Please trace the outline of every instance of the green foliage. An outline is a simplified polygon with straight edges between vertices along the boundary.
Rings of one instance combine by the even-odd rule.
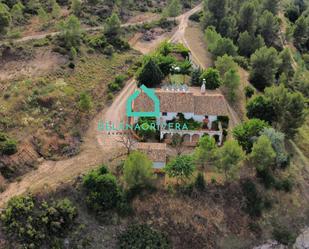
[[[271,142],[267,136],[263,135],[261,135],[258,139],[253,145],[252,151],[249,157],[251,161],[255,166],[258,172],[259,171],[264,171],[268,169],[273,165],[275,161],[276,155],[275,151],[273,150]]]
[[[77,216],[77,210],[69,200],[65,199],[49,203],[45,201],[36,200],[33,196],[20,196],[18,197],[13,197],[9,202],[6,209],[2,213],[1,218],[6,232],[12,239],[21,243],[24,248],[42,248],[48,241],[52,247],[53,245],[53,241],[63,237],[71,230]]]
[[[294,91],[298,91],[302,93],[305,96],[303,97],[309,98],[309,72],[308,70],[298,69],[294,75],[294,76],[291,82],[289,82],[288,87]]]
[[[257,16],[256,7],[255,7],[253,2],[245,2],[242,6],[240,10],[239,23],[239,27],[241,32],[245,32],[246,31],[250,34],[254,34],[257,28]]]
[[[141,129],[137,131],[138,136],[144,141],[148,140],[149,139],[155,139],[157,134],[157,130],[154,128],[153,128],[156,124],[156,118],[150,117],[141,117],[140,119],[139,117],[138,123],[141,128]],[[143,129],[143,125],[145,127],[149,127],[149,129]]]
[[[275,74],[277,73],[280,62],[276,49],[272,48],[263,47],[259,49],[251,56],[250,62],[251,60],[250,80],[255,87],[260,90],[264,90],[265,87],[270,86],[274,83],[275,79]]]
[[[220,72],[221,77],[223,77],[227,71],[228,72],[230,70],[237,70],[238,66],[233,59],[233,57],[225,54],[221,57],[217,57],[216,62],[215,60],[215,65],[216,69]]]
[[[198,190],[202,191],[205,190],[206,186],[205,177],[204,179],[204,174],[201,172],[199,172],[195,180],[195,186]]]
[[[197,68],[192,70],[191,75],[191,85],[194,86],[201,86],[201,82],[200,79],[202,72],[201,68],[199,67]]]
[[[205,81],[206,89],[207,89],[211,90],[219,88],[221,84],[221,80],[220,75],[218,70],[211,68],[209,68],[205,70],[200,77],[200,81],[202,81],[205,79],[206,83]]]
[[[180,1],[178,0],[171,0],[170,4],[169,5],[166,10],[166,14],[171,17],[175,17],[179,15],[181,11],[182,7]]]
[[[125,161],[124,166],[124,179],[127,185],[130,189],[137,188],[141,188],[149,186],[154,178],[154,177],[152,166],[154,164],[150,161],[146,155],[138,151],[133,151],[128,157]]]
[[[74,15],[76,16],[80,16],[80,15],[82,11],[82,7],[81,0],[71,0],[71,9]]]
[[[17,151],[17,142],[9,137],[5,134],[0,132],[0,155],[12,155],[16,153]]]
[[[171,177],[176,178],[178,182],[178,180],[181,180],[183,182],[188,179],[192,176],[195,169],[195,166],[193,162],[193,158],[190,156],[186,155],[182,155],[177,157],[171,161],[166,165],[165,170],[168,176]]]
[[[240,145],[235,141],[231,140],[232,141],[227,141],[223,146],[216,151],[216,167],[219,171],[220,172],[224,172],[225,178],[228,181],[234,180],[238,176],[239,170],[242,165],[242,162],[245,158],[245,154],[242,149]]]
[[[281,64],[280,64],[278,72],[280,75],[284,73],[288,78],[291,78],[293,75],[294,71],[292,65],[292,60],[291,55],[289,49],[290,48],[285,48],[284,50],[280,52],[279,57],[280,61],[281,59]]]
[[[272,104],[265,96],[261,95],[257,95],[250,99],[246,107],[247,111],[247,115],[249,119],[255,118],[260,119],[266,121],[271,124],[275,115],[275,111],[273,106]]]
[[[82,33],[81,28],[80,22],[78,18],[76,16],[72,15],[68,17],[68,19],[60,24],[60,38],[61,38],[63,42],[63,46],[68,49],[72,49],[70,48],[73,47],[78,48],[78,47],[80,43]]]
[[[207,164],[208,163],[213,160],[215,151],[217,147],[216,144],[216,142],[214,138],[209,136],[203,136],[199,141],[197,147],[196,146],[193,156],[194,154],[194,158],[197,164],[203,166],[201,167],[205,167]]]
[[[107,169],[103,164],[98,170],[92,171],[86,175],[83,179],[83,186],[86,192],[86,202],[88,207],[96,212],[106,211],[112,209],[116,208],[117,204],[120,202],[121,196],[121,192],[117,184],[115,176],[109,173]]]
[[[259,20],[259,31],[263,38],[267,46],[275,45],[275,43],[278,38],[278,34],[280,27],[278,17],[275,16],[270,12],[266,10],[265,10]]]
[[[272,105],[275,111],[275,115],[273,119],[274,121],[274,126],[279,130],[285,133],[287,136],[292,137],[296,134],[297,130],[301,127],[305,120],[306,114],[306,108],[305,99],[300,92],[291,92],[286,88],[282,85],[266,88],[265,91],[265,95]]]
[[[227,91],[229,101],[234,102],[236,99],[237,93],[239,89],[240,81],[240,77],[238,71],[235,69],[231,69],[224,74],[223,84]]]
[[[8,7],[4,4],[0,3],[0,35],[6,33],[8,27],[10,26],[11,22],[11,14],[9,12]]]
[[[105,47],[109,44],[107,42],[105,36],[102,32],[101,34],[99,34],[91,36],[90,35],[85,38],[87,45],[92,48],[97,49],[103,52]]]
[[[108,19],[107,17],[105,28],[104,30],[106,37],[115,39],[115,38],[119,36],[121,31],[121,23],[119,18],[117,14],[115,13],[113,13]]]
[[[153,249],[168,249],[172,248],[170,243],[166,235],[158,231],[153,229],[147,225],[130,225],[125,232],[120,235],[118,239],[118,248],[121,249],[146,249],[144,248]]]
[[[247,30],[239,35],[238,42],[239,50],[239,54],[243,56],[249,57],[258,49],[264,46],[265,46],[264,40],[261,35],[258,35],[257,38],[254,34],[250,34]]]
[[[206,29],[205,33],[206,41],[207,42],[209,51],[215,55],[216,56],[222,56],[226,54],[231,56],[235,56],[237,53],[237,47],[236,47],[231,39],[222,37],[220,34],[218,34],[213,26],[211,26]]]
[[[166,76],[170,73],[172,66],[172,65],[176,63],[176,59],[172,56],[166,55],[168,56],[165,56],[161,54],[154,56],[153,58],[156,63],[160,69],[164,76]]]
[[[245,211],[252,217],[260,217],[264,208],[264,202],[263,198],[256,188],[256,185],[250,180],[246,180],[246,181],[242,183],[242,190],[246,199],[246,204]]]
[[[80,109],[80,110],[85,112],[90,110],[91,109],[93,105],[92,98],[88,93],[84,92],[85,93],[81,93],[80,96],[79,100],[78,105]]]
[[[233,135],[238,142],[247,153],[250,153],[253,145],[253,142],[254,138],[258,137],[260,132],[265,128],[270,126],[266,123],[267,122],[257,119],[251,119],[235,127],[233,131]]]
[[[144,84],[146,86],[152,88],[160,84],[162,81],[164,77],[164,76],[159,67],[152,58],[149,58],[139,70],[137,73],[137,81],[138,79],[140,85]]]
[[[259,134],[267,136],[271,142],[273,148],[276,153],[276,160],[277,166],[282,167],[288,166],[287,165],[289,160],[288,155],[285,149],[285,137],[284,133],[279,132],[272,128],[266,128]]]
[[[294,231],[292,231],[289,227],[281,226],[283,225],[278,225],[274,228],[273,232],[273,236],[275,240],[284,245],[293,245],[297,237],[297,236]]]
[[[25,8],[23,4],[20,2],[19,2],[13,6],[11,10],[11,15],[15,24],[19,24],[19,23],[23,22],[24,18],[24,13],[23,13]]]
[[[278,11],[279,7],[279,4],[280,0],[264,0],[263,3],[263,8],[264,10],[268,10],[270,12],[274,15],[276,15]]]
[[[303,14],[300,18],[298,18],[295,24],[295,26],[293,34],[294,39],[294,43],[298,50],[302,51],[300,52],[307,51],[308,51],[309,47],[308,46],[309,37],[308,39],[308,29],[309,17],[305,17]]]
[[[61,12],[61,8],[57,2],[56,0],[51,0],[52,8],[51,16],[55,19],[58,19],[60,16]]]

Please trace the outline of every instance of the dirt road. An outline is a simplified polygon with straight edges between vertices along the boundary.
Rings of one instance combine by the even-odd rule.
[[[125,118],[125,104],[128,97],[132,94],[136,87],[135,81],[130,80],[114,101],[112,105],[101,111],[91,123],[89,128],[84,137],[84,141],[82,145],[80,154],[75,157],[57,162],[51,161],[45,161],[35,170],[25,175],[20,181],[9,184],[6,190],[0,194],[0,207],[5,205],[9,199],[14,196],[22,194],[29,191],[32,192],[38,192],[53,189],[63,183],[68,182],[76,177],[101,163],[107,163],[116,153],[122,149],[121,144],[117,142],[118,138],[117,135],[109,135],[105,132],[99,132],[97,127],[99,120],[110,121],[117,124]],[[175,33],[173,37],[181,40],[184,33],[183,29],[187,24],[184,22],[188,22],[188,17],[193,13],[200,10],[202,5],[199,5],[192,10],[178,17],[181,27]],[[23,39],[37,39],[37,37],[32,37]],[[181,34],[177,35],[179,31]]]

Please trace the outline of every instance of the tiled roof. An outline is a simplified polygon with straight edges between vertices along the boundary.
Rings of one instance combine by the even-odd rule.
[[[137,143],[135,148],[140,151],[144,153],[148,156],[151,161],[156,162],[166,162],[166,144],[164,143]]]
[[[199,88],[195,87],[190,87],[187,92],[165,90],[161,89],[156,89],[155,91],[157,95],[160,100],[160,112],[176,112],[187,113],[185,112],[193,113],[197,115],[217,115],[228,116],[229,114],[226,101],[224,97],[220,92],[212,90],[213,91],[207,90],[205,94],[201,93]],[[154,108],[152,100],[148,98],[146,94],[141,93],[138,97],[134,102],[134,111],[139,111],[148,112],[153,111]]]

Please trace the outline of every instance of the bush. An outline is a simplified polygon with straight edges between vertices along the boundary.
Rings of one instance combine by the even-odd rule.
[[[255,93],[255,92],[254,88],[250,86],[246,86],[245,89],[245,95],[247,98],[251,98]]]
[[[296,238],[296,234],[293,232],[287,227],[281,226],[277,226],[273,231],[273,236],[275,240],[284,245],[291,245],[295,242]]]
[[[200,77],[200,81],[202,82],[205,78],[206,84],[206,89],[213,90],[219,88],[221,84],[221,80],[220,75],[218,70],[211,68],[209,68],[205,71],[204,71]]]
[[[117,184],[115,176],[109,173],[104,165],[97,170],[92,171],[83,178],[83,186],[86,192],[86,202],[88,207],[96,212],[106,211],[112,209],[116,208],[118,203],[121,199],[121,192]]]
[[[246,70],[250,69],[249,68],[249,62],[247,58],[242,56],[236,56],[233,58],[236,63],[241,67]]]
[[[246,199],[246,206],[245,210],[250,216],[255,217],[259,217],[261,216],[264,205],[263,203],[263,199],[259,193],[258,192],[254,183],[250,180],[246,180],[243,184],[242,182],[242,188],[244,195]]]
[[[281,190],[287,192],[291,192],[293,188],[293,181],[291,179],[287,178],[283,180],[277,180],[275,184],[275,188],[278,190]]]
[[[5,134],[0,132],[0,155],[12,155],[16,153],[17,151],[17,142],[14,140],[10,138]]]
[[[121,249],[143,249],[147,248],[152,249],[167,249],[172,248],[170,243],[166,235],[158,231],[153,229],[147,225],[132,225],[128,227],[126,231],[119,236],[118,241],[118,248]]]
[[[71,230],[77,216],[77,211],[71,202],[67,199],[60,200],[49,203],[45,201],[41,201],[31,196],[18,196],[20,197],[15,197],[10,200],[7,207],[4,211],[1,216],[5,231],[9,235],[12,240],[20,242],[24,248],[45,248],[46,243],[52,243],[47,245],[54,247],[53,241],[63,237]]]
[[[201,191],[205,190],[206,184],[204,177],[204,174],[201,172],[199,172],[196,178],[195,183],[195,187],[199,190]]]
[[[203,14],[203,12],[199,12],[192,14],[189,18],[189,20],[196,22],[200,22]]]

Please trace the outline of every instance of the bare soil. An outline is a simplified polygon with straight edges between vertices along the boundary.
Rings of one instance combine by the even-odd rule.
[[[0,64],[3,64],[0,68],[0,81],[14,80],[27,77],[29,78],[34,77],[41,76],[47,73],[51,73],[61,66],[67,62],[67,58],[57,53],[53,52],[49,49],[44,48],[40,48],[35,51],[33,58],[24,60],[23,58],[16,60],[11,60],[8,58]]]

